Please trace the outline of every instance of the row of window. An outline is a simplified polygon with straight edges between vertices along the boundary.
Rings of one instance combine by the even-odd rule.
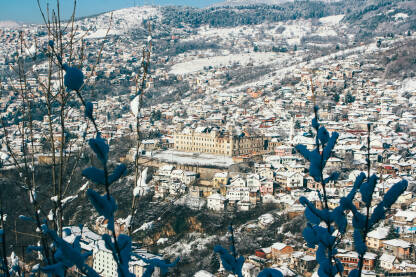
[[[186,142],[180,142],[179,144],[195,145],[200,146],[216,147],[222,147],[222,145],[220,146],[218,146],[218,144],[201,143],[193,143],[188,141]],[[230,145],[227,145],[228,150],[230,147]]]
[[[212,142],[216,140],[218,138],[203,138],[199,137],[185,136],[178,136],[174,138],[176,139],[183,140],[187,140],[191,139],[201,141],[210,141]],[[229,142],[229,140],[226,141]]]
[[[204,152],[219,154],[225,154],[230,155],[231,153],[231,151],[216,150],[212,151],[207,151],[207,149],[202,148],[184,147],[176,147],[177,150],[191,151]]]

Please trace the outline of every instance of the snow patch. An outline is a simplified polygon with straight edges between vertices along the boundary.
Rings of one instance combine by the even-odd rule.
[[[227,156],[223,156],[201,153],[182,152],[174,150],[167,150],[159,153],[153,154],[153,158],[168,162],[172,162],[180,164],[197,165],[209,165],[228,168],[231,165],[235,163],[232,158]]]
[[[392,16],[395,18],[393,19],[398,20],[405,19],[409,17],[409,15],[405,13],[398,13]]]
[[[151,229],[153,226],[153,221],[149,221],[151,222],[147,222],[145,223],[139,228],[134,231],[133,230],[133,234],[139,231],[145,231]]]
[[[159,245],[164,244],[170,239],[167,238],[161,238],[157,240],[157,244]]]
[[[268,213],[266,214],[261,215],[258,219],[259,223],[265,226],[267,226],[273,224],[275,220],[274,219],[273,215],[272,215]]]
[[[323,24],[330,25],[334,25],[339,24],[339,22],[343,19],[344,15],[342,14],[340,15],[334,15],[320,18],[319,21],[320,22]]]
[[[216,56],[204,58],[195,59],[190,61],[180,63],[173,65],[169,73],[177,75],[188,74],[202,70],[206,67],[212,66],[213,67],[230,66],[235,63],[239,63],[243,66],[249,63],[255,63],[256,65],[263,64],[269,64],[274,62],[278,57],[277,53],[269,52],[263,52],[259,53],[232,54],[225,56]]]

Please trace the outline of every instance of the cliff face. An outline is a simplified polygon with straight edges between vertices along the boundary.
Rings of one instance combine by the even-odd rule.
[[[185,234],[194,233],[205,233],[205,229],[202,226],[202,222],[198,220],[196,216],[189,216],[191,217],[184,218],[180,217],[172,218],[172,222],[169,222],[166,224],[159,230],[147,236],[143,239],[143,243],[147,245],[155,245],[160,238],[173,238],[180,237]],[[175,232],[175,225],[177,230]],[[179,231],[181,232],[176,232]]]

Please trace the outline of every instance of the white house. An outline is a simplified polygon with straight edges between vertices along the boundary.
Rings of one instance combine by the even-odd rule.
[[[290,174],[287,179],[287,187],[292,188],[296,188],[303,187],[304,174],[298,172],[294,172]]]
[[[261,177],[268,179],[273,179],[275,174],[273,170],[269,167],[258,167],[260,168],[256,168],[256,173]]]
[[[291,189],[303,187],[304,174],[297,172],[279,172],[276,176],[276,181],[284,187]]]
[[[174,166],[170,165],[165,165],[161,167],[160,167],[158,171],[158,175],[166,176],[170,176],[172,171],[174,168]]]
[[[240,201],[249,202],[250,200],[250,188],[244,186],[230,185],[227,189],[226,198],[230,201],[237,202],[235,201]]]
[[[216,193],[214,194],[213,194],[208,197],[207,198],[207,208],[213,210],[218,211],[222,211],[225,209],[226,201],[227,200],[223,195]]]
[[[236,186],[245,187],[246,185],[246,181],[242,176],[238,175],[234,177],[233,177],[230,182],[231,187],[232,186]]]
[[[396,267],[399,263],[398,259],[393,255],[390,255],[386,253],[383,253],[379,260],[380,260],[380,265],[383,269],[387,270],[391,270]]]
[[[389,227],[378,227],[378,228],[368,233],[367,238],[367,246],[370,248],[377,249],[377,250],[381,248],[382,246],[382,240],[386,239],[386,238],[388,235],[389,231]]]
[[[99,246],[94,249],[93,256],[93,268],[96,272],[100,272],[101,276],[106,277],[110,277],[117,276],[117,264],[114,260],[112,252],[105,247],[105,245],[104,241],[100,241]]]
[[[185,185],[189,185],[193,183],[197,178],[197,173],[192,171],[185,171],[184,174],[183,179],[183,183],[184,181]]]
[[[261,184],[260,176],[257,174],[252,174],[248,175],[246,179],[247,179],[247,187],[249,187],[251,192],[256,192],[260,190]]]
[[[118,276],[117,269],[117,264],[114,260],[112,252],[106,248],[104,241],[100,239],[94,243],[90,242],[90,245],[93,250],[93,268],[95,271],[100,273],[100,276],[107,277],[114,277]],[[134,256],[133,255],[129,263],[129,271],[133,273],[136,276],[142,276],[146,268],[147,264],[142,260]],[[161,259],[161,257],[148,253],[145,249],[141,249],[133,246],[132,251],[136,254],[147,259],[157,258]],[[159,268],[155,268],[155,271],[152,276],[160,276],[160,272]],[[93,232],[88,231],[89,234]],[[101,236],[95,235],[99,238]]]
[[[255,265],[254,264],[249,262],[245,262],[242,268],[242,275],[245,277],[257,277],[260,272],[260,268]]]

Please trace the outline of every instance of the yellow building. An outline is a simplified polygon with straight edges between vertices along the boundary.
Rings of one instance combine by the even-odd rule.
[[[215,174],[213,179],[212,182],[212,186],[215,188],[219,188],[224,186],[228,184],[229,177],[228,172],[219,172]]]
[[[204,127],[200,127],[192,130],[187,129],[181,132],[176,132],[174,135],[174,148],[177,150],[187,152],[195,152],[204,153],[235,157],[233,156],[250,155],[262,151],[264,148],[264,140],[263,136],[249,134],[248,132],[243,132],[243,135],[236,136],[231,134],[228,132],[222,132],[216,128],[212,129]]]

